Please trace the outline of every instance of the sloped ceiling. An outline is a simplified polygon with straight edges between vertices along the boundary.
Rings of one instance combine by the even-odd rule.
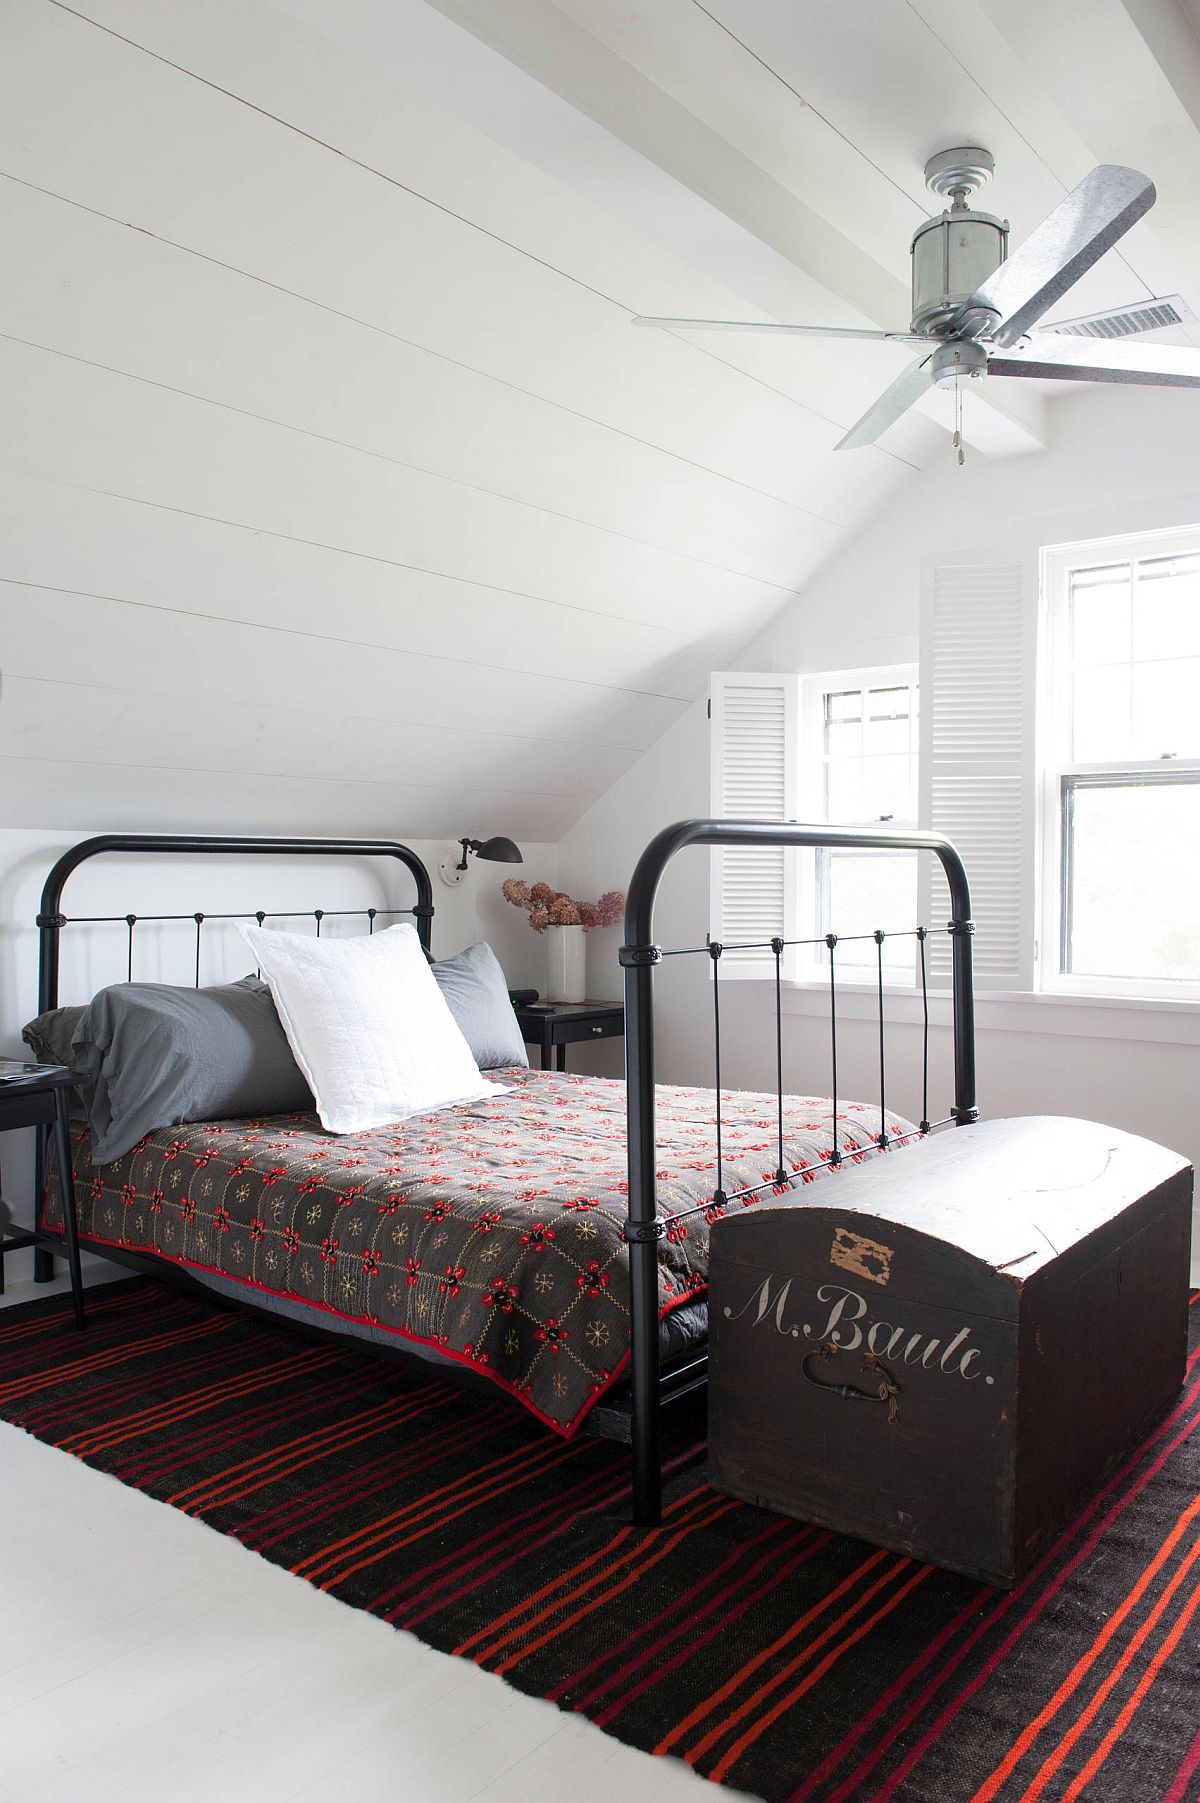
[[[834,442],[896,369],[891,348],[653,334],[630,329],[635,311],[905,323],[908,237],[924,211],[920,164],[940,144],[982,137],[1001,164],[996,197],[1020,237],[1096,159],[1159,148],[1166,234],[1142,226],[1077,292],[1082,307],[1200,283],[1191,176],[1200,142],[1186,104],[1117,0],[1087,0],[1120,67],[1137,54],[1137,116],[1080,102],[1022,62],[1000,5],[923,1],[659,0],[636,11],[612,0],[92,0],[8,0],[0,15],[0,366],[5,420],[0,489],[0,824],[445,833],[471,830],[554,839],[700,694],[705,683],[946,444],[936,408],[897,427],[882,447],[834,457]],[[981,401],[971,432],[983,452],[1036,454],[1053,422],[1041,395]]]

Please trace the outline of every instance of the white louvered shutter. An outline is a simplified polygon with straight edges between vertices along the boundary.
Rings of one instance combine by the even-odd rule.
[[[1033,981],[1035,816],[1034,719],[1037,596],[1035,572],[1020,563],[927,566],[923,588],[920,655],[921,725],[920,787],[922,824],[950,839],[962,856],[973,895],[975,981],[979,990],[1030,989]],[[922,917],[935,929],[949,919],[949,897],[939,863],[929,858],[923,876]],[[950,945],[946,935],[935,931],[930,940],[930,974],[936,981],[949,981]]]
[[[715,673],[711,680],[711,806],[713,818],[782,822],[796,819],[799,778],[799,677],[793,674]],[[729,948],[722,959],[722,977],[756,977],[774,974],[774,959],[770,951],[736,950],[737,942],[765,942],[775,935],[795,936],[798,854],[766,846],[713,849],[711,879],[711,936]]]

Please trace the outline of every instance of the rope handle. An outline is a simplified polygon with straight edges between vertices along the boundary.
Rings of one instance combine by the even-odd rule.
[[[869,1372],[878,1373],[879,1381],[875,1390],[858,1388],[850,1384],[839,1384],[818,1378],[809,1367],[812,1360],[829,1361],[842,1349],[830,1339],[817,1349],[806,1354],[801,1365],[801,1371],[806,1380],[815,1387],[850,1400],[888,1403],[888,1425],[895,1425],[898,1420],[900,1390],[886,1367],[874,1353],[868,1352],[863,1354],[863,1367]]]

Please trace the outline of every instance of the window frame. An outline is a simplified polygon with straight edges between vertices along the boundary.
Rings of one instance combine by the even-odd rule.
[[[1200,981],[1093,975],[1066,970],[1072,900],[1069,885],[1069,802],[1080,788],[1200,783],[1200,758],[1165,756],[1111,760],[1081,760],[1071,757],[1070,677],[1071,667],[1070,577],[1074,570],[1189,553],[1200,554],[1200,524],[1076,542],[1042,548],[1039,644],[1041,649],[1037,741],[1038,823],[1035,991],[1046,996],[1200,1003]]]

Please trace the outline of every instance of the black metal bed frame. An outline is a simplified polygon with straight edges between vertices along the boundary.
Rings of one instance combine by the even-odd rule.
[[[920,1132],[976,1120],[970,890],[960,858],[951,843],[933,834],[698,819],[678,823],[661,831],[642,852],[631,881],[625,915],[625,942],[619,954],[625,982],[628,1169],[628,1216],[624,1231],[630,1257],[630,1376],[628,1385],[600,1400],[589,1415],[591,1431],[632,1444],[634,1522],[651,1527],[661,1520],[661,1407],[700,1390],[707,1382],[707,1351],[694,1352],[663,1365],[659,1341],[658,1245],[670,1222],[698,1212],[717,1218],[731,1204],[788,1181],[783,1165],[783,1070],[780,982],[782,954],[789,945],[824,945],[829,953],[834,1140],[829,1166],[842,1163],[837,1136],[836,934],[799,942],[778,937],[752,945],[661,948],[653,939],[653,910],[660,879],[674,855],[688,846],[768,845],[804,849],[928,850],[940,859],[950,888],[953,993],[954,1101],[947,1117],[928,1121],[928,996],[925,967],[926,928],[907,930],[919,942],[924,1008],[923,1102]],[[45,880],[39,912],[39,1013],[59,1005],[60,934],[68,924],[125,924],[128,934],[127,975],[132,975],[134,930],[140,922],[195,922],[195,981],[199,985],[201,936],[205,921],[313,918],[316,932],[335,914],[367,918],[370,932],[381,915],[412,914],[423,946],[429,952],[434,911],[429,870],[411,847],[390,841],[204,835],[108,834],[79,842],[60,857]],[[405,865],[414,880],[418,897],[412,907],[268,912],[66,916],[61,909],[66,880],[86,860],[105,853],[169,856],[176,854],[390,857]],[[660,1216],[657,1203],[654,1052],[653,970],[665,957],[702,953],[710,960],[713,984],[717,1154],[717,1186],[712,1196],[694,1207]],[[763,1182],[726,1194],[722,1170],[719,981],[720,959],[727,948],[769,950],[774,957],[779,1134],[777,1171]],[[864,934],[877,945],[881,1131],[876,1140],[881,1150],[897,1141],[887,1133],[885,1099],[883,943],[891,934]],[[141,1271],[160,1269],[158,1261],[95,1241],[103,1256]],[[47,1137],[38,1133],[35,1177],[39,1231],[47,1177]],[[35,1277],[42,1282],[52,1274],[52,1254],[40,1247],[35,1255]]]

